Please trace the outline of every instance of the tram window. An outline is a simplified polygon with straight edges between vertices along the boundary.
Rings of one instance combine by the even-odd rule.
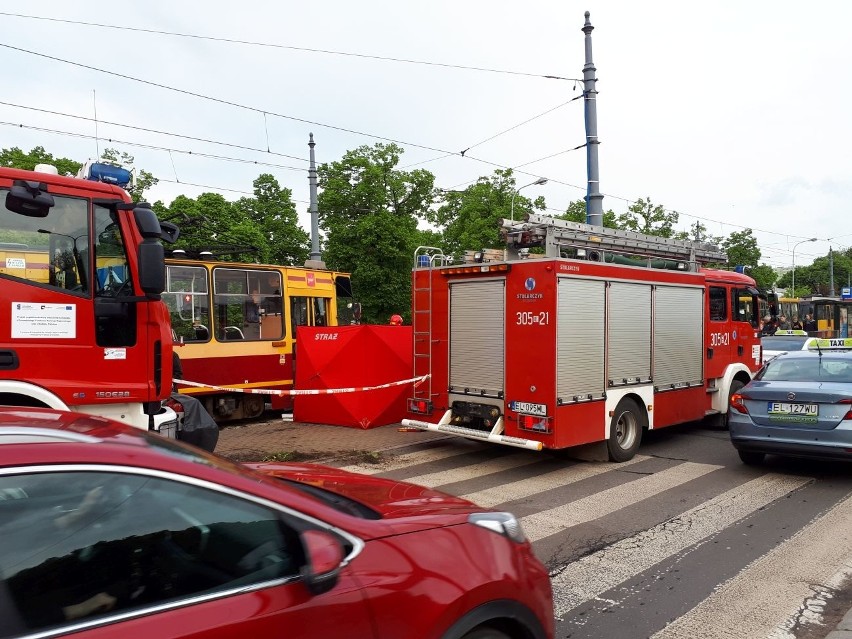
[[[261,319],[262,315],[260,285],[263,276],[267,272],[247,269],[215,268],[213,272],[214,292],[215,333],[218,340],[223,341],[268,339],[263,334]],[[280,337],[280,331],[275,337]]]
[[[163,298],[170,312],[171,324],[179,341],[186,342],[202,342],[210,340],[210,318],[208,292],[207,270],[201,267],[175,266],[171,265],[167,267],[167,288]]]
[[[711,286],[709,290],[709,309],[711,321],[723,321],[727,320],[727,300],[726,289],[722,287]]]
[[[326,326],[328,322],[330,303],[330,299],[326,298],[313,298],[314,306],[314,324],[317,326]]]
[[[296,337],[296,328],[299,326],[305,326],[309,325],[309,298],[305,297],[291,297],[291,315],[292,335]]]

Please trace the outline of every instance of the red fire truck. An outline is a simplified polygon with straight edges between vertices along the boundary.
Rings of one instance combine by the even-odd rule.
[[[262,392],[293,389],[294,380],[296,328],[300,326],[336,326],[356,319],[357,305],[352,303],[350,275],[322,269],[218,261],[211,256],[205,259],[176,250],[167,260],[167,287],[163,297],[169,309],[185,380],[195,385],[180,385],[180,393],[195,396],[217,421],[257,417],[263,412],[267,401],[276,410],[292,409],[292,396]]]
[[[644,431],[713,416],[724,422],[729,397],[751,379],[762,359],[757,331],[758,292],[751,277],[730,271],[701,268],[700,264],[726,262],[726,255],[709,244],[661,238],[531,215],[523,222],[504,221],[503,232],[507,240],[506,260],[490,261],[479,252],[472,263],[452,265],[438,248],[419,247],[413,277],[414,376],[429,376],[408,401],[409,418],[402,424],[518,447],[558,449],[604,441],[611,461],[626,461],[635,455]],[[528,255],[531,246],[545,246],[545,255]]]
[[[95,165],[89,180],[58,176],[55,167],[40,165],[35,172],[0,168],[0,282],[0,404],[49,407],[111,417],[139,428],[157,430],[174,436],[176,414],[160,404],[170,393],[172,378],[172,343],[168,312],[160,297],[165,285],[164,249],[160,240],[177,238],[176,226],[160,223],[148,204],[133,204],[125,191],[116,184],[120,168]],[[93,173],[100,166],[104,174]]]

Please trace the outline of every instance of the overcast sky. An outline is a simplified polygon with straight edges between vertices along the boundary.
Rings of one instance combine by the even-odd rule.
[[[395,139],[405,150],[401,165],[429,168],[441,188],[461,188],[501,166],[516,167],[518,187],[547,176],[549,184],[524,188],[525,197],[543,196],[554,214],[585,194],[586,150],[566,151],[584,143],[583,104],[572,78],[582,78],[584,11],[592,12],[594,61],[597,68],[600,175],[604,208],[620,213],[639,196],[679,212],[683,230],[700,217],[714,235],[753,227],[766,262],[778,267],[791,266],[793,244],[814,236],[820,240],[796,248],[797,266],[852,242],[852,47],[849,43],[852,3],[846,1],[724,0],[698,4],[684,1],[586,0],[582,3],[552,0],[394,0],[254,1],[242,2],[153,0],[127,3],[31,0],[0,6],[0,59],[4,68],[0,99],[0,148],[42,146],[53,154],[83,161],[109,145],[133,154],[138,165],[163,180],[147,196],[169,203],[176,195],[218,191],[231,200],[252,192],[252,180],[261,172],[273,173],[306,211],[308,134],[315,134],[317,163],[333,161],[360,145]],[[264,46],[74,24],[55,19],[269,44]],[[431,64],[383,60],[365,56],[423,61]],[[72,114],[77,118],[47,114],[36,109]],[[272,166],[198,156],[213,155]],[[13,16],[12,11],[55,21]],[[99,142],[94,141],[96,105]]]

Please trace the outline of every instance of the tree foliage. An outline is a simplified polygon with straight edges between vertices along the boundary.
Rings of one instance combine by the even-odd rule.
[[[76,175],[83,164],[67,158],[55,157],[40,146],[36,146],[28,153],[23,152],[19,147],[13,147],[0,150],[0,166],[33,171],[37,164],[50,164],[56,167],[60,175]]]
[[[324,259],[329,268],[351,272],[355,294],[361,302],[363,322],[386,323],[390,315],[397,313],[410,317],[410,276],[414,251],[421,236],[417,229],[418,220],[425,219],[433,198],[434,176],[424,169],[407,172],[396,169],[403,150],[394,144],[377,144],[371,147],[363,146],[346,153],[340,161],[324,164],[319,167],[319,223],[326,236]]]
[[[581,199],[570,202],[564,214],[556,216],[559,219],[581,223],[586,223],[587,219],[587,208],[585,200]],[[616,229],[620,228],[618,222],[616,214],[611,210],[604,211],[602,220],[604,228],[611,228]]]
[[[502,220],[511,218],[513,193],[515,219],[520,219],[525,212],[537,205],[541,209],[543,202],[533,202],[528,198],[516,194],[514,178],[511,169],[498,169],[490,177],[481,177],[473,184],[461,191],[444,191],[439,193],[442,203],[437,210],[429,213],[428,220],[437,226],[443,237],[442,247],[447,254],[460,258],[466,250],[477,250],[485,248],[502,248],[504,245],[499,232]]]
[[[259,229],[263,236],[263,240],[258,257],[264,262],[285,265],[303,265],[310,254],[310,238],[308,233],[299,226],[297,213],[290,189],[281,188],[275,177],[270,174],[263,174],[253,181],[254,191],[254,198],[242,197],[235,204],[236,210]]]
[[[668,211],[661,205],[654,205],[650,199],[639,199],[629,207],[627,212],[618,216],[617,221],[618,227],[622,229],[652,235],[669,238],[674,236],[675,232],[674,228],[678,221],[680,215],[675,211]]]

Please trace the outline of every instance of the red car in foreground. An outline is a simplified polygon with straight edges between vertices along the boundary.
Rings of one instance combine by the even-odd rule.
[[[420,486],[313,465],[273,463],[242,466],[177,442],[138,431],[102,418],[38,409],[0,409],[0,637],[51,637],[74,633],[74,637],[135,639],[277,637],[379,639],[553,639],[552,593],[547,571],[535,557],[514,516],[482,509],[467,501]]]

